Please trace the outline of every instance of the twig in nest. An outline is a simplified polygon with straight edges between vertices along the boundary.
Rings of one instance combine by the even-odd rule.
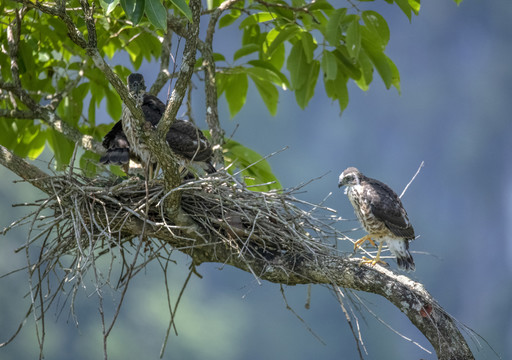
[[[123,297],[132,278],[155,259],[166,264],[169,260],[168,246],[191,255],[195,264],[216,259],[216,253],[224,264],[234,259],[238,262],[242,261],[259,282],[259,275],[251,266],[255,258],[272,266],[272,260],[285,254],[298,262],[302,259],[314,260],[316,256],[335,252],[332,241],[346,236],[334,228],[333,211],[320,204],[313,204],[299,200],[294,196],[303,186],[278,191],[254,192],[225,172],[220,172],[207,178],[186,182],[170,192],[181,192],[181,204],[184,214],[192,220],[194,226],[176,224],[168,218],[162,205],[166,194],[161,183],[155,181],[148,184],[138,179],[132,179],[119,183],[107,178],[89,179],[72,170],[72,166],[64,175],[51,177],[53,193],[32,214],[32,223],[27,242],[20,249],[26,252],[32,303],[28,311],[41,326],[38,330],[40,349],[44,342],[44,315],[51,305],[57,303],[61,310],[70,302],[70,312],[74,319],[74,302],[79,289],[87,285],[85,279],[92,279],[100,306],[100,315],[102,319],[105,351],[107,338],[117,318]],[[106,323],[103,294],[106,288],[122,291],[122,295],[110,324]],[[215,255],[207,259],[195,258],[194,254],[205,249]],[[109,268],[104,272],[98,260],[110,254]],[[179,297],[171,311],[170,331],[173,326]],[[31,249],[37,245],[41,250],[36,254]],[[24,223],[27,219],[8,228]]]

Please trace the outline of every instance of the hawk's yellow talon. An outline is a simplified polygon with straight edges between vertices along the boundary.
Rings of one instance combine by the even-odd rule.
[[[365,257],[362,257],[362,259],[358,266],[360,266],[364,264],[369,264],[367,265],[373,266],[378,263],[382,264],[387,266],[388,265],[385,261],[378,259],[379,260],[375,259],[377,258],[371,259]]]
[[[374,266],[375,264],[380,263],[386,265],[387,265],[387,263],[381,260],[380,257],[381,252],[382,248],[383,242],[381,241],[378,246],[378,250],[376,255],[375,258],[371,259],[367,258],[363,256],[361,261],[359,265],[360,266],[363,264],[369,264],[370,266]],[[364,237],[369,237],[368,235]],[[359,241],[362,239],[358,240]]]
[[[370,235],[369,234],[361,238],[354,243],[354,251],[358,249],[357,248],[361,247],[365,241],[371,242],[370,243],[371,245],[376,246],[377,246],[373,240],[372,240]]]

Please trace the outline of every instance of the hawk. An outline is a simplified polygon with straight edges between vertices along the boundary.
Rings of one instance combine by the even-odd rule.
[[[346,193],[362,226],[368,234],[354,243],[354,250],[361,246],[366,240],[375,246],[375,241],[379,241],[377,256],[373,259],[364,259],[362,263],[369,263],[374,266],[377,262],[382,262],[380,258],[383,242],[386,242],[392,254],[396,256],[398,267],[408,271],[415,271],[415,265],[409,250],[409,241],[415,239],[415,234],[406,212],[399,197],[389,186],[378,180],[367,177],[354,167],[349,167],[340,174],[339,178],[338,187],[346,186]]]
[[[123,165],[128,164],[130,159],[137,160],[145,166],[149,165],[151,170],[156,163],[156,158],[151,153],[148,147],[138,138],[136,131],[137,123],[128,108],[123,103],[123,113],[122,117],[105,136],[102,144],[107,150],[105,155],[100,158],[100,163]],[[208,141],[201,131],[191,122],[177,119],[172,124],[169,131],[166,135],[166,140],[170,148],[184,166],[190,163],[197,164],[208,173],[216,172],[211,162],[213,155],[212,149]],[[142,110],[146,121],[152,126],[156,126],[165,112],[166,105],[156,97],[145,92],[144,78],[141,74],[133,73],[128,78],[128,87],[137,104]]]

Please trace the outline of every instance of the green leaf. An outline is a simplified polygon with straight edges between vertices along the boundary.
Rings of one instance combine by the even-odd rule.
[[[150,22],[157,28],[165,30],[167,26],[167,13],[166,9],[159,0],[145,0],[145,12]]]
[[[267,161],[262,156],[256,152],[231,139],[226,139],[223,147],[224,151],[224,156],[227,165],[228,171],[232,174],[239,172],[244,178],[246,184],[249,185],[251,190],[256,191],[269,191],[273,189],[281,189],[281,185],[273,173],[271,168]],[[260,186],[254,186],[252,185],[267,184]]]
[[[385,19],[381,15],[374,11],[363,11],[362,17],[367,29],[370,31],[370,38],[377,42],[381,45],[383,50],[388,43],[390,38],[390,33],[388,25]]]
[[[296,24],[292,24],[274,28],[268,33],[262,46],[263,53],[265,54],[266,58],[270,57],[273,53],[281,44],[295,36],[299,32],[302,30]]]
[[[96,111],[95,100],[95,96],[96,95],[92,94],[89,105],[88,112],[88,121],[91,126],[95,126],[96,122]]]
[[[80,158],[80,167],[82,170],[85,176],[90,177],[92,177],[96,175],[97,171],[97,167],[96,165],[99,161],[100,156],[97,154],[90,151],[86,150]]]
[[[90,88],[90,93],[93,94],[97,105],[99,105],[103,99],[105,95],[105,89],[108,88],[108,83],[105,77],[101,72],[101,71],[95,68],[92,68],[85,71],[85,76],[91,81],[89,82]]]
[[[273,51],[273,53],[270,58],[266,59],[265,61],[272,64],[276,69],[280,70],[283,66],[285,59],[286,54],[285,45],[286,44],[282,43]]]
[[[355,81],[358,86],[364,91],[368,91],[369,85],[373,79],[373,72],[374,68],[372,62],[366,53],[363,48],[359,54],[359,62],[361,69],[361,77]]]
[[[230,114],[231,118],[235,116],[241,109],[245,103],[248,87],[248,83],[247,74],[240,72],[241,73],[229,74],[229,80],[225,86],[225,94],[229,107]]]
[[[36,56],[33,56],[37,53],[36,48],[37,45],[31,42],[23,41],[19,43],[19,63],[20,73],[25,74],[28,70],[31,76],[33,72],[29,70],[36,68],[34,59],[35,61]]]
[[[415,14],[416,15],[418,15],[420,10],[421,4],[420,5],[420,0],[408,0],[409,4],[410,5],[412,10]],[[463,0],[454,0],[459,3]]]
[[[410,22],[411,20],[411,11],[412,9],[410,3],[409,5],[409,0],[395,0],[395,2],[409,19]]]
[[[293,89],[297,89],[301,88],[306,81],[306,77],[304,76],[308,71],[310,64],[307,63],[307,59],[305,54],[303,50],[303,46],[302,42],[296,42],[293,46],[288,57],[287,64],[287,68],[290,73],[290,78]]]
[[[314,50],[316,49],[317,45],[312,35],[308,32],[302,31],[304,32],[301,32],[300,38],[302,42],[304,52],[306,56],[306,61],[309,63],[313,60],[314,56]]]
[[[106,106],[108,114],[109,114],[114,121],[120,118],[122,114],[122,102],[120,98],[117,93],[109,88],[107,89],[106,90]]]
[[[279,96],[278,90],[275,87],[271,82],[264,80],[255,75],[249,74],[255,85],[260,95],[271,115],[275,116],[277,112],[277,108]]]
[[[248,44],[243,46],[234,53],[233,60],[235,61],[240,58],[242,57],[258,51],[259,51],[260,47],[259,45],[255,44]]]
[[[145,5],[145,0],[120,0],[121,5],[128,19],[135,25],[139,23],[144,13]]]
[[[106,55],[111,59],[113,58],[113,57],[117,52],[120,46],[113,41],[110,41],[101,47],[105,54]]]
[[[35,125],[33,122],[26,120],[11,120],[10,125],[8,119],[2,119],[2,123],[7,122],[6,135],[10,136],[10,141],[5,142],[3,138],[1,142],[4,146],[7,146],[15,152],[19,157],[27,157],[34,159],[38,157],[44,149],[46,140],[46,135],[39,124]],[[5,143],[10,143],[9,145]]]
[[[217,97],[219,97],[224,93],[226,86],[226,85],[229,80],[228,79],[229,75],[223,73],[217,72],[216,72],[215,76],[215,80],[217,91]]]
[[[46,133],[45,131],[41,131],[39,127],[38,127],[37,131],[34,137],[28,141],[28,139],[24,139],[28,142],[29,148],[27,154],[27,156],[31,159],[35,159],[39,157],[43,151],[45,147],[46,141]]]
[[[387,89],[389,89],[393,83],[393,73],[387,56],[382,52],[370,51],[366,51],[371,61],[374,65],[383,81]]]
[[[99,0],[101,6],[104,10],[107,16],[108,15],[115,9],[115,8],[119,2],[119,0]]]
[[[260,38],[261,33],[260,29],[258,25],[252,25],[254,26],[249,26],[245,28],[244,29],[242,39],[242,45],[255,44],[260,44],[259,38]]]
[[[190,8],[186,2],[185,0],[171,0],[171,1],[178,9],[189,21],[189,22],[193,22],[191,9]],[[166,23],[165,21],[165,25],[166,27]]]
[[[457,5],[459,5],[462,1],[463,0],[454,0]]]
[[[295,90],[295,97],[298,104],[303,110],[307,105],[314,94],[314,92],[320,68],[320,62],[314,59],[308,66],[305,73],[302,74],[305,80],[304,84],[299,88]]]
[[[340,69],[342,69],[342,72],[355,80],[359,79],[361,76],[361,72],[359,68],[351,61],[348,54],[348,50],[343,46],[338,46],[333,52],[333,53],[339,61]]]
[[[73,123],[77,125],[82,113],[84,100],[87,95],[89,91],[89,82],[83,83],[74,88],[71,92],[72,110],[75,114],[71,114],[71,118],[73,118]]]
[[[328,1],[316,1],[314,2],[310,2],[308,7],[309,11],[320,10],[322,10],[326,12],[330,12],[335,9],[333,7]]]
[[[391,71],[391,83],[397,90],[399,94],[401,94],[400,79],[400,75],[398,69],[391,59],[389,57],[387,58]]]
[[[220,18],[219,23],[219,29],[230,25],[234,22],[240,17],[241,13],[241,11],[237,10],[233,10],[228,14],[227,14]]]
[[[257,24],[263,22],[274,20],[279,16],[272,12],[260,12],[251,15],[246,18],[240,23],[239,28],[240,29]]]
[[[347,10],[346,8],[341,8],[332,12],[326,27],[326,32],[325,37],[329,44],[333,46],[337,46],[340,42],[342,33],[341,22],[344,17],[345,17]]]
[[[349,54],[352,59],[357,59],[359,52],[361,48],[361,35],[360,30],[359,17],[356,17],[349,25],[346,31],[346,47]]]
[[[70,94],[67,95],[59,105],[57,109],[58,116],[61,116],[64,121],[73,126],[77,126],[82,113],[83,107],[83,103],[84,99],[88,92],[89,88],[89,83],[83,83],[73,89]]]
[[[0,119],[0,144],[10,149],[13,149],[17,142],[16,140],[17,136],[17,120],[5,118]]]
[[[55,155],[56,163],[56,170],[62,170],[69,164],[74,148],[74,143],[70,142],[67,138],[60,133],[52,129],[48,129],[48,135],[47,140]]]
[[[329,51],[325,50],[324,50],[322,54],[321,67],[324,72],[326,76],[326,79],[331,80],[337,79],[336,78],[337,74],[338,62],[336,56]]]
[[[149,62],[150,62],[154,59],[159,59],[161,52],[161,43],[156,37],[152,35],[148,32],[141,32],[141,34],[135,38],[132,42],[137,44],[139,51],[138,57],[140,58],[141,56]]]
[[[344,113],[343,112],[348,105],[349,97],[347,86],[348,78],[340,71],[338,71],[338,76],[333,80],[324,79],[324,84],[327,95],[333,100],[337,100],[340,108],[340,113]]]
[[[280,86],[284,89],[289,88],[290,86],[289,82],[285,75],[283,74],[275,67],[270,63],[266,61],[260,60],[253,60],[248,62],[248,64],[253,65],[253,68],[247,68],[246,71],[249,74],[259,77],[260,79],[272,82]]]

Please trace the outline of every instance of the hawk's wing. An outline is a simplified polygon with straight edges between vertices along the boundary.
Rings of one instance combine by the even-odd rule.
[[[372,213],[377,219],[384,222],[386,226],[395,236],[402,237],[406,239],[414,239],[415,237],[414,230],[409,220],[406,212],[398,195],[387,185],[375,179],[369,179],[368,183],[370,190],[368,196]]]
[[[100,162],[106,164],[114,164],[119,165],[128,163],[130,159],[130,145],[123,130],[122,125],[122,121],[120,120],[114,125],[110,131],[106,134],[102,143],[103,147],[107,150],[105,154],[100,158]]]
[[[191,122],[183,120],[175,120],[166,136],[166,139],[173,152],[182,157],[188,160],[202,162],[206,162],[210,161],[213,155],[212,149],[208,141],[201,131]]]
[[[164,113],[166,107],[164,103],[159,99],[155,96],[147,94],[145,94],[143,98],[142,110],[145,116],[145,120],[150,122],[153,126],[157,125]]]

